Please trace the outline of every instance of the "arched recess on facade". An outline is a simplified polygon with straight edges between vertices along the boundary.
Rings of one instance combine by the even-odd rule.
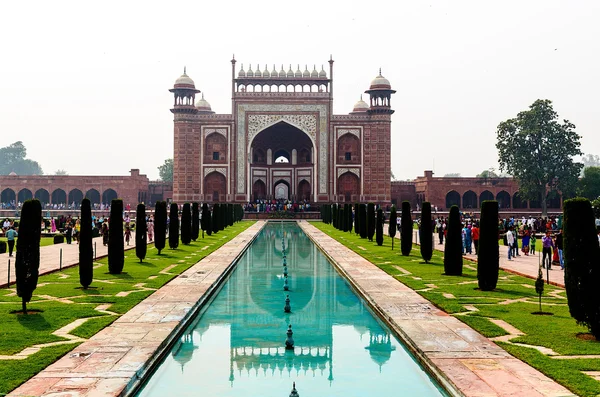
[[[267,191],[265,182],[261,179],[257,179],[253,184],[252,189],[252,196],[254,201],[258,200],[262,200],[266,199],[266,197]]]
[[[66,192],[62,189],[55,189],[52,193],[51,197],[52,199],[52,203],[55,204],[65,204],[67,201],[67,197]]]
[[[273,197],[277,200],[289,200],[291,192],[291,186],[288,181],[283,179],[278,179],[280,180],[275,181],[273,187]]]
[[[510,208],[511,204],[511,201],[510,194],[504,190],[499,192],[496,196],[496,201],[498,201],[499,208],[502,209],[506,209]]]
[[[1,192],[0,197],[0,201],[3,203],[8,203],[15,202],[16,205],[16,196],[15,191],[9,188],[6,188]]]
[[[91,189],[86,192],[85,197],[89,199],[92,206],[95,204],[100,204],[101,202],[101,198],[100,193],[97,189]]]
[[[266,151],[260,148],[257,148],[257,149],[253,151],[252,160],[253,164],[266,164]]]
[[[449,209],[454,205],[457,205],[460,209],[461,205],[461,198],[460,194],[456,191],[452,190],[446,194],[446,208]]]
[[[42,204],[43,205],[44,205],[50,202],[50,196],[49,192],[45,189],[42,188],[37,190],[34,195],[35,199],[39,200]]]
[[[206,175],[204,179],[204,184],[203,189],[206,201],[219,202],[225,201],[227,184],[226,183],[226,177],[221,173],[217,171],[213,171]]]
[[[309,148],[303,147],[305,148],[301,148],[298,152],[298,165],[308,165],[312,164],[311,154],[311,150]]]
[[[314,147],[314,142],[312,137],[300,128],[284,120],[281,120],[263,129],[250,139],[248,147],[248,155],[262,152],[265,153],[266,164],[270,164],[277,159],[277,154],[281,150],[286,152],[291,166],[291,153],[295,148],[298,154],[298,165],[303,165],[310,164],[312,160],[311,153]],[[269,158],[269,150],[274,154]],[[261,161],[256,164],[264,164]]]
[[[481,206],[484,201],[493,200],[494,200],[494,197],[493,193],[487,190],[480,194],[479,201],[479,207],[481,207]]]
[[[81,201],[83,200],[84,196],[82,191],[78,189],[74,189],[69,192],[68,200],[68,204],[71,205],[74,203],[76,206],[80,205]]]
[[[337,188],[337,192],[338,196],[344,196],[345,202],[352,202],[357,201],[360,194],[360,181],[358,176],[352,172],[348,171],[341,175],[338,179]]]
[[[273,162],[276,163],[287,163],[291,164],[292,163],[292,159],[291,152],[283,148],[276,150],[273,156]]]
[[[360,164],[361,160],[361,147],[359,138],[355,135],[350,133],[346,133],[339,138],[337,144],[337,164]]]
[[[106,189],[102,194],[102,202],[106,204],[110,204],[113,199],[117,199],[118,197],[118,195],[116,191],[112,189]]]
[[[225,136],[217,132],[213,132],[206,136],[204,143],[204,164],[221,163],[227,163],[227,141]]]
[[[300,201],[311,201],[311,187],[310,182],[306,179],[301,179],[298,184],[297,191],[297,200]]]
[[[33,194],[31,191],[31,190],[24,188],[25,189],[21,189],[18,194],[18,201],[22,203],[27,200],[29,200],[33,198]]]
[[[519,193],[520,192],[516,192],[513,196],[513,209],[524,209],[528,208],[527,203],[528,205],[527,200],[524,200]]]
[[[473,209],[477,208],[477,204],[478,200],[476,193],[470,190],[463,194],[462,200],[462,204],[463,208],[468,209]]]

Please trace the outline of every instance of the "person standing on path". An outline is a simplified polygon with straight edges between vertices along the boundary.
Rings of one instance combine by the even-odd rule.
[[[558,252],[559,263],[562,271],[563,270],[564,270],[563,247],[563,242],[562,229],[560,229],[558,234],[555,237],[555,248]]]
[[[478,251],[479,233],[479,227],[478,229],[476,222],[473,226],[471,230],[471,234],[473,242],[473,244],[475,248],[475,254],[478,255]]]
[[[545,236],[542,239],[542,252],[543,256],[542,257],[542,268],[545,268],[546,262],[546,255],[548,258],[548,263],[547,261],[548,270],[551,270],[552,256],[552,249],[554,245],[553,241],[550,235],[550,231],[548,229]]]
[[[15,231],[14,226],[12,226],[6,231],[6,235],[8,244],[9,257],[12,257],[13,250],[15,245],[15,237],[18,237],[18,233]]]
[[[511,225],[506,233],[506,234],[508,249],[508,260],[510,261],[512,260],[511,257],[512,252],[514,243],[514,235],[512,230],[513,228]]]

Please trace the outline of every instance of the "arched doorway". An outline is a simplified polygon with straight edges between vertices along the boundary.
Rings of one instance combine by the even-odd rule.
[[[353,195],[355,202],[360,194],[360,184],[359,177],[355,174],[349,171],[344,173],[338,178],[337,191],[338,196],[343,195],[346,203],[351,203],[353,200]]]
[[[311,189],[310,184],[307,180],[303,179],[305,180],[300,181],[298,185],[298,190],[297,196],[299,201],[310,201]]]
[[[288,182],[284,180],[280,180],[274,183],[274,188],[273,195],[276,200],[289,200],[290,198],[290,186]]]
[[[292,162],[291,159],[290,153],[284,149],[280,149],[275,152],[273,157],[274,159],[274,163],[279,163],[277,164],[284,163],[288,163],[288,164]]]
[[[343,135],[338,139],[337,148],[337,164],[360,164],[361,160],[361,147],[359,138],[352,134],[348,133]]]
[[[18,201],[22,203],[27,200],[29,200],[33,198],[33,193],[28,189],[21,189],[18,194]]]
[[[206,137],[204,141],[204,164],[227,163],[227,141],[225,137],[219,133],[213,132]]]
[[[94,189],[91,189],[86,192],[85,197],[89,199],[91,203],[92,207],[95,204],[99,204],[101,203],[100,198],[100,194],[98,190]]]
[[[463,199],[462,197],[463,204],[463,208],[468,209],[472,209],[477,208],[477,197],[476,193],[470,190],[463,194]]]
[[[44,205],[50,202],[50,197],[49,192],[45,189],[38,189],[35,193],[34,197],[42,203],[42,205]]]
[[[493,200],[494,200],[494,194],[487,190],[480,194],[479,206],[481,207],[481,206],[484,201]]]
[[[508,192],[504,191],[500,191],[496,196],[496,201],[498,201],[499,208],[502,209],[506,209],[510,208],[511,203],[510,202],[510,195]]]
[[[448,192],[446,195],[446,208],[449,209],[454,205],[456,205],[460,208],[461,201],[461,197],[459,193],[453,190],[453,191]]]
[[[15,192],[11,189],[9,188],[5,188],[0,195],[0,199],[2,203],[6,203],[7,204],[12,202],[16,202],[16,196]]]
[[[52,193],[52,203],[58,205],[62,204],[66,204],[67,198],[66,192],[64,190],[60,189],[55,189]]]
[[[219,172],[213,171],[207,175],[204,179],[204,190],[205,200],[215,202],[225,201],[226,189],[226,179],[224,175]]]
[[[108,189],[104,191],[102,195],[102,203],[109,204],[111,203],[111,201],[118,198],[117,192],[115,190],[111,189]]]
[[[258,178],[253,185],[253,190],[252,196],[254,201],[260,200],[264,200],[266,197],[266,186],[263,180],[259,179]]]
[[[516,192],[513,196],[513,209],[526,209],[527,207],[527,200],[522,199],[522,198],[519,193],[520,192]]]
[[[68,200],[68,204],[70,205],[74,204],[75,206],[79,206],[84,196],[81,190],[77,189],[74,189],[69,192]]]

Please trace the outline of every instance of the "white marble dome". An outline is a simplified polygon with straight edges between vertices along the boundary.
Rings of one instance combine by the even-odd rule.
[[[370,109],[369,105],[361,98],[355,104],[353,108],[353,112],[364,112]]]
[[[379,75],[372,80],[370,85],[370,89],[391,89],[391,85],[389,81],[389,80],[382,76],[381,71],[380,69],[379,74]]]
[[[211,111],[211,107],[209,103],[209,102],[204,99],[204,94],[202,94],[202,97],[196,102],[195,106],[198,110],[205,111]]]
[[[193,80],[186,74],[186,71],[184,67],[184,73],[176,80],[175,85],[175,86],[179,86],[183,85],[187,86],[191,86],[195,88],[195,84]]]

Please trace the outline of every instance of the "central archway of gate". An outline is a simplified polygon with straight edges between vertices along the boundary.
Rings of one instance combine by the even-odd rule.
[[[302,130],[284,121],[281,121],[264,129],[255,136],[250,145],[249,157],[252,186],[251,200],[255,202],[262,200],[289,200],[301,202],[310,202],[313,198],[312,188],[314,184],[314,164],[313,160],[315,156],[313,143],[309,136]]]

